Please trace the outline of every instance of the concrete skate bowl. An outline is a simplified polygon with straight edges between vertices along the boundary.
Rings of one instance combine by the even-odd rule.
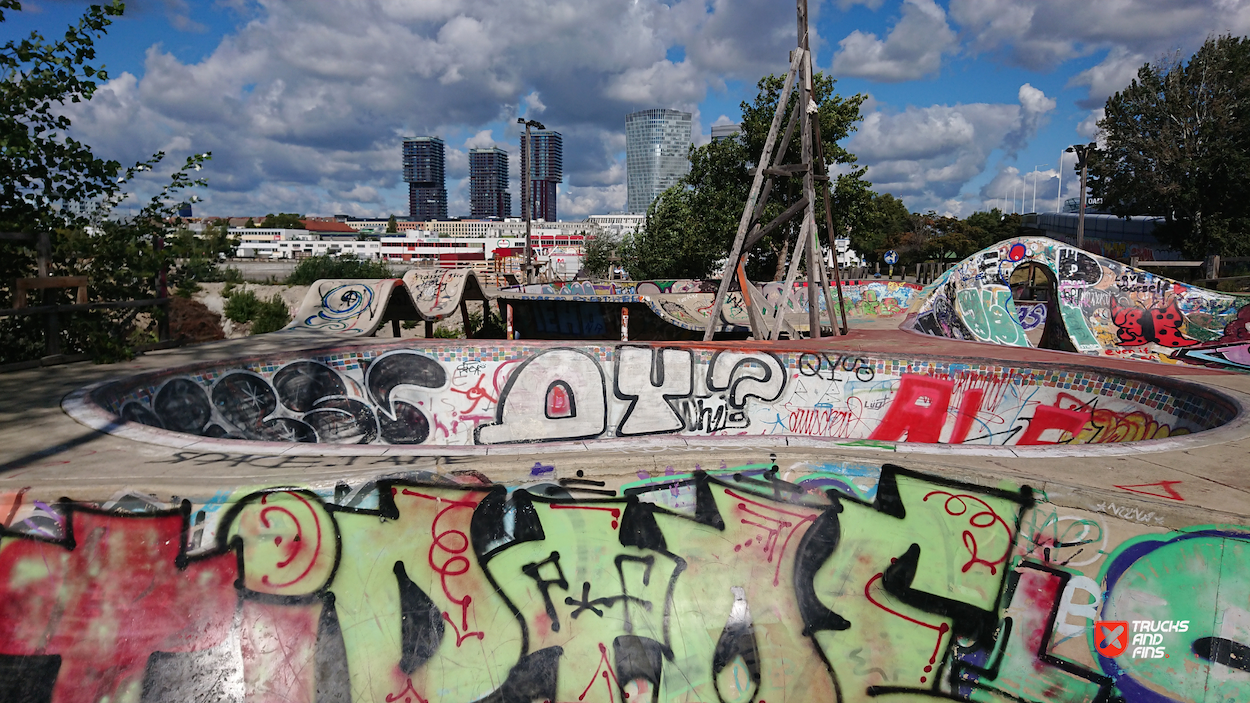
[[[200,364],[103,383],[75,393],[65,401],[66,411],[88,426],[141,441],[180,447],[249,447],[248,451],[441,455],[626,448],[645,442],[680,448],[692,443],[830,447],[843,446],[906,447],[908,451],[1021,455],[1058,449],[1089,454],[1134,452],[1210,444],[1227,423],[1240,421],[1241,405],[1233,396],[1181,380],[1103,369],[1036,363],[1014,365],[986,360],[873,355],[841,356],[810,343],[758,346],[523,343],[430,343],[418,346],[398,341]]]
[[[1012,346],[1038,346],[1099,356],[1207,366],[1250,372],[1250,296],[1236,296],[1189,285],[1086,252],[1047,238],[1019,238],[1005,241],[970,256],[927,287],[902,328],[929,335]],[[1028,332],[1035,327],[1043,330],[1039,340],[1030,340]]]
[[[526,339],[622,339],[622,324],[626,325],[628,340],[701,340],[717,293],[718,281],[687,279],[630,282],[577,281],[525,285],[499,289],[497,301],[513,308],[513,323],[517,336]],[[920,298],[921,286],[892,280],[845,280],[841,288],[848,321],[852,326],[896,327],[902,321],[911,305]],[[718,339],[744,339],[750,335],[749,321],[737,283],[733,284],[714,327]],[[808,293],[805,283],[796,283],[786,307],[787,322],[796,330],[805,334],[808,328]],[[764,295],[764,312],[771,314],[782,303],[784,283],[773,282],[757,284]],[[826,301],[817,297],[823,327],[831,328],[842,323],[840,314],[830,323]]]

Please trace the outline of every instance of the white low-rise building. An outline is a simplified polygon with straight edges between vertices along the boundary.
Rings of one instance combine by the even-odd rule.
[[[336,239],[324,240],[306,230],[267,228],[230,228],[230,234],[238,238],[240,242],[235,254],[240,258],[294,259],[320,255],[352,255],[363,259],[380,257],[380,243],[375,240],[356,241]]]
[[[380,256],[387,261],[422,262],[436,265],[455,266],[462,262],[466,265],[476,262],[491,262],[499,255],[504,257],[524,255],[524,238],[478,237],[444,237],[425,230],[415,230],[396,235],[384,235],[380,241]]]

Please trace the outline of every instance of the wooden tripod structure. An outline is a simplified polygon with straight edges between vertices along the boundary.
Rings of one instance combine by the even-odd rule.
[[[829,316],[829,326],[838,333],[834,310],[841,310],[841,334],[848,331],[830,209],[829,180],[821,142],[818,108],[814,100],[806,0],[797,0],[798,46],[791,54],[790,66],[755,174],[713,308],[704,332],[705,342],[712,339],[732,281],[737,277],[754,339],[779,339],[783,330],[793,339],[799,334],[785,318],[801,263],[806,255],[809,337],[821,337],[820,311],[822,299]],[[803,216],[797,243],[790,260],[781,299],[770,313],[761,291],[750,283],[745,274],[746,256],[761,239],[799,214]],[[776,179],[799,175],[803,175],[802,198],[766,225],[760,220]],[[836,307],[818,239],[816,220],[816,181],[821,184],[830,249],[833,254],[833,277],[837,295]],[[800,163],[784,164],[786,153],[797,125],[802,145]],[[774,150],[782,121],[786,114],[791,93],[797,87],[798,94],[779,146]]]

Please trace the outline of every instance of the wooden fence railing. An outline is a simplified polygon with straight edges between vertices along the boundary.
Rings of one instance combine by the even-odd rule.
[[[62,328],[62,315],[98,309],[114,309],[160,307],[166,313],[158,326],[158,346],[169,346],[168,305],[170,299],[164,290],[160,297],[141,300],[88,302],[88,276],[49,276],[51,262],[51,237],[48,232],[36,233],[0,232],[0,242],[34,245],[37,253],[37,276],[16,279],[14,283],[13,308],[0,309],[0,317],[40,316],[44,319],[45,351],[44,364],[75,360],[86,357],[79,355],[65,356],[62,352],[61,336]],[[46,291],[64,288],[77,288],[74,304],[30,304],[29,291],[43,291],[46,300]]]

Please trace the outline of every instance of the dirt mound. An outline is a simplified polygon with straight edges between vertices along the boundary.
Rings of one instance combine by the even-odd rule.
[[[220,315],[211,311],[204,303],[189,299],[176,297],[169,303],[170,329],[171,337],[197,343],[225,339],[226,336],[222,328]]]

